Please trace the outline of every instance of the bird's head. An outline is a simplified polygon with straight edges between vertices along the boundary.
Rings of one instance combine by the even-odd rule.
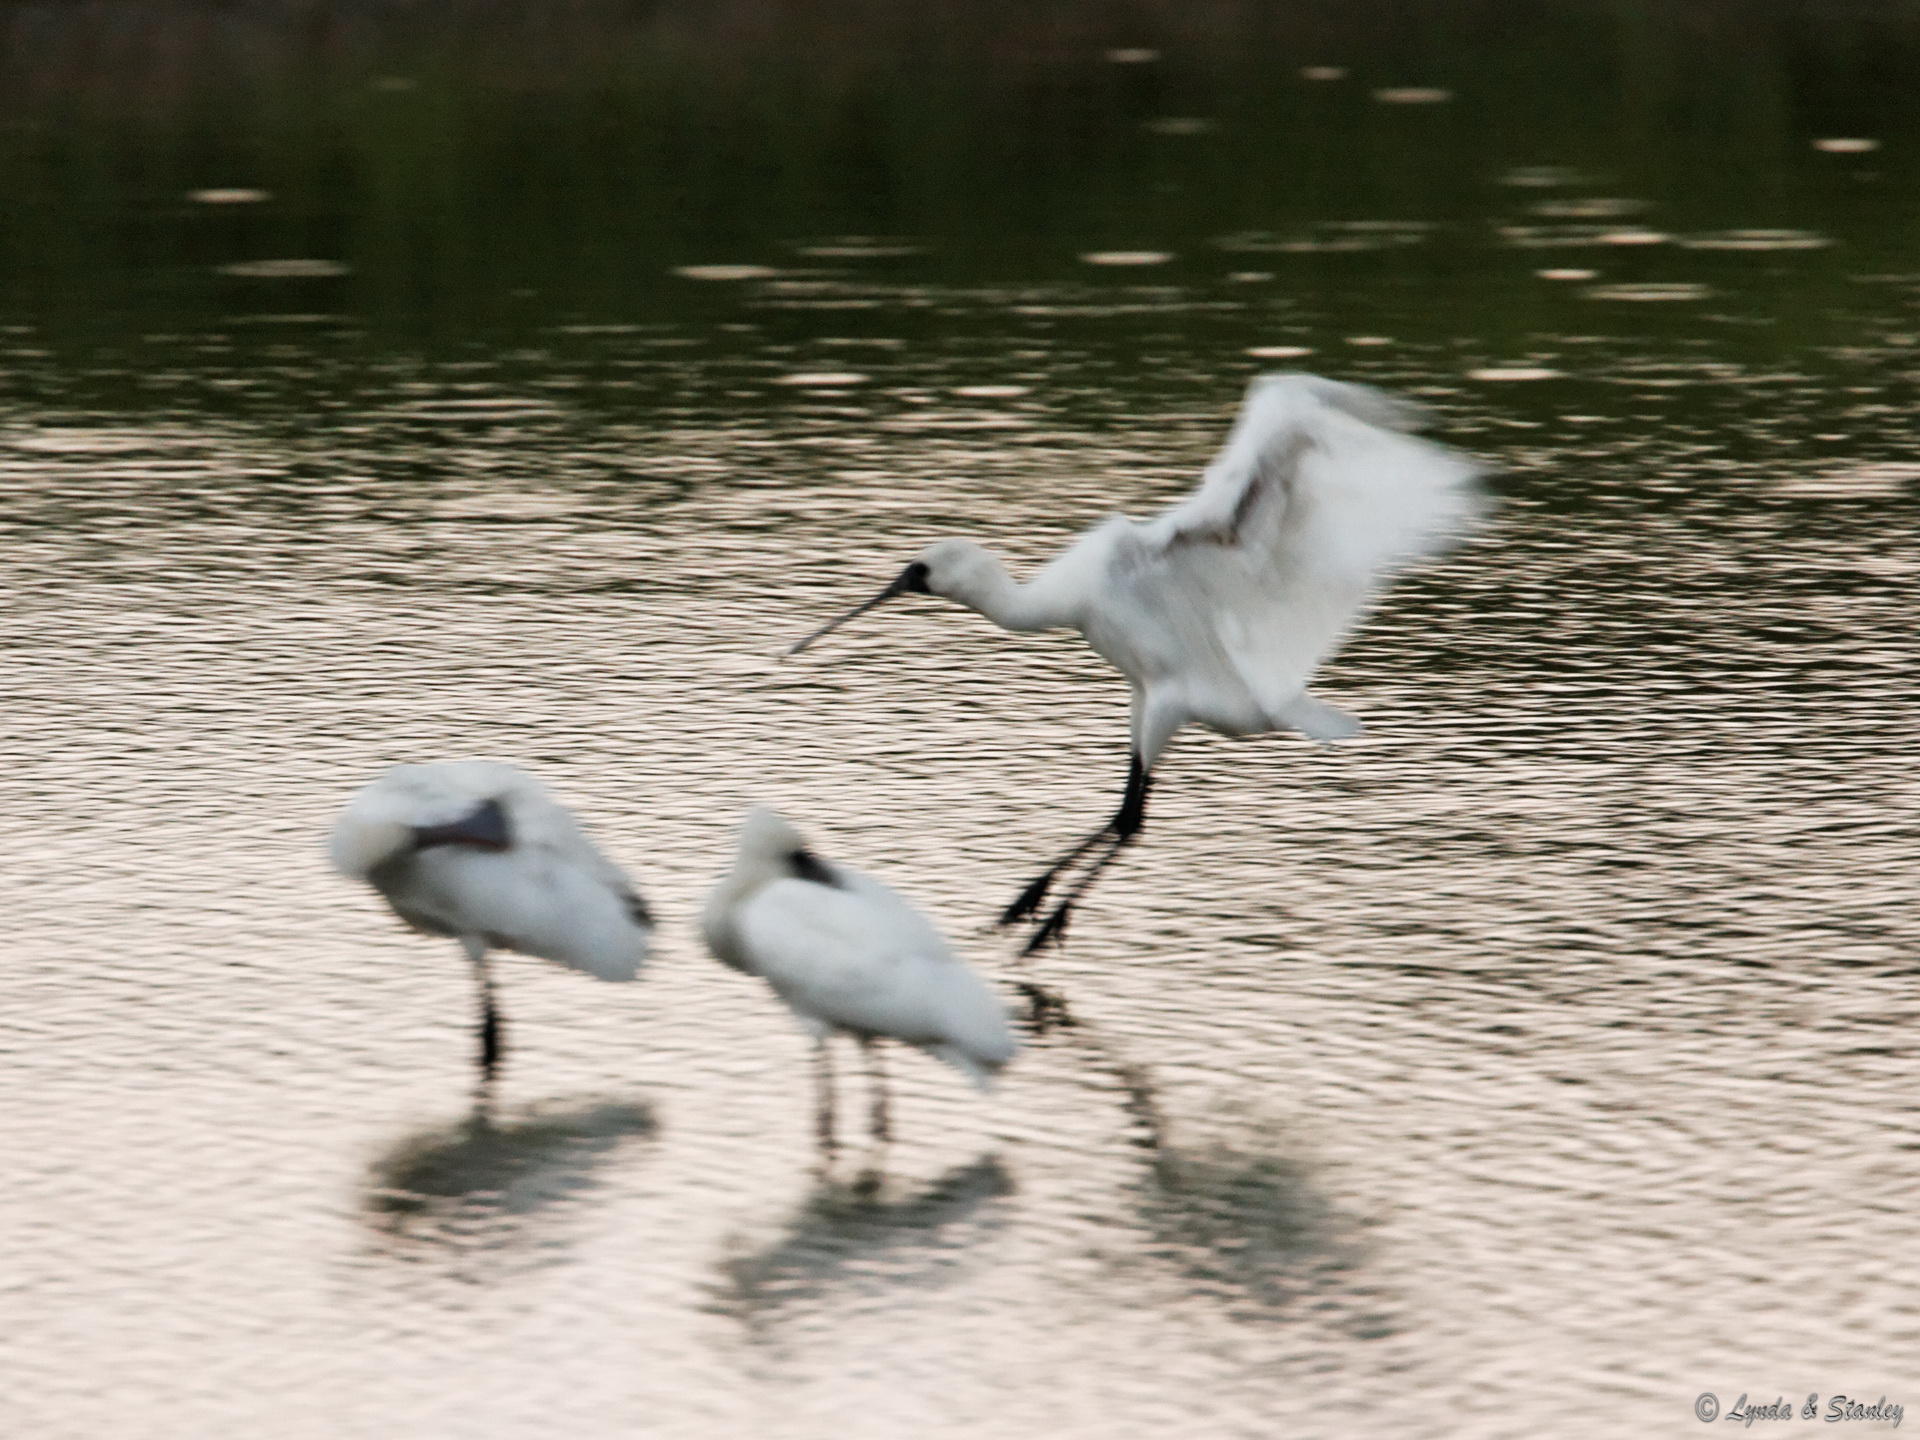
[[[949,538],[934,542],[923,550],[914,563],[924,569],[923,588],[926,592],[969,604],[1004,571],[1000,562],[990,551],[973,541]]]
[[[741,824],[738,842],[742,858],[769,859],[804,847],[804,839],[793,825],[773,809],[756,805],[747,812]]]
[[[876,595],[825,624],[791,647],[786,653],[793,656],[843,624],[890,599],[912,593],[938,595],[970,604],[1002,569],[992,553],[970,540],[944,539],[931,543],[898,576]]]
[[[351,878],[365,880],[376,870],[413,848],[414,840],[412,827],[396,816],[368,814],[357,807],[340,817],[329,838],[328,852],[335,869]]]
[[[361,880],[401,856],[430,846],[451,844],[486,850],[506,850],[512,839],[509,816],[492,767],[476,763],[394,767],[355,796],[339,818],[329,838],[329,855],[339,872]]]

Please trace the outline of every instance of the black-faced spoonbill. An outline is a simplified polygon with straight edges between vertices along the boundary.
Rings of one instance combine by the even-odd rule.
[[[1190,495],[1148,522],[1115,515],[1092,527],[1025,584],[1013,580],[995,554],[970,541],[949,538],[930,545],[881,593],[793,645],[789,655],[886,599],[911,592],[955,599],[1010,632],[1073,627],[1132,684],[1131,749],[1123,801],[1114,816],[1031,882],[1000,918],[1008,925],[1036,914],[1060,872],[1091,853],[1092,862],[1026,942],[1025,954],[1061,938],[1075,903],[1142,827],[1153,765],[1175,732],[1190,721],[1233,736],[1292,729],[1323,742],[1359,733],[1356,719],[1306,693],[1305,686],[1396,567],[1439,550],[1465,531],[1484,506],[1472,461],[1408,433],[1422,418],[1415,407],[1376,390],[1299,373],[1255,378],[1223,448]]]
[[[875,1141],[890,1139],[887,1093],[877,1042],[890,1038],[919,1048],[960,1070],[983,1089],[1016,1052],[1005,1011],[986,984],[950,948],[934,926],[893,889],[861,873],[817,857],[790,823],[770,810],[755,808],[743,820],[733,867],[711,892],[702,915],[705,939],[714,956],[733,968],[765,980],[815,1039],[819,1137],[827,1154],[834,1150],[834,1099],[829,1037],[843,1033],[859,1040],[867,1056],[872,1093],[871,1128]]]
[[[328,845],[335,868],[374,887],[403,921],[417,930],[458,939],[472,964],[480,996],[480,1064],[483,1081],[491,1079],[503,1051],[502,1030],[488,966],[489,950],[503,949],[540,957],[609,981],[633,981],[647,952],[653,918],[629,879],[594,846],[569,813],[538,781],[512,766],[479,760],[396,766],[358,792],[336,822]]]

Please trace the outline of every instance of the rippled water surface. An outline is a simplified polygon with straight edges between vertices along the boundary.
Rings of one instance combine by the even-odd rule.
[[[971,150],[889,114],[890,160],[827,146],[839,192],[772,193],[765,216],[662,212],[623,264],[593,251],[579,193],[480,220],[481,173],[519,174],[475,97],[512,82],[489,70],[406,136],[466,135],[473,167],[387,215],[376,163],[335,136],[310,154],[178,139],[132,172],[126,133],[98,134],[93,192],[67,121],[18,98],[5,154],[40,215],[87,211],[72,253],[12,248],[0,338],[0,674],[9,738],[0,787],[9,958],[0,969],[2,1416],[31,1436],[1600,1436],[1698,1433],[1696,1394],[1920,1396],[1914,776],[1920,273],[1911,267],[1911,128],[1816,85],[1747,102],[1735,165],[1679,118],[1663,163],[1626,127],[1514,132],[1485,109],[1508,73],[1497,45],[1421,66],[1330,33],[1248,90],[1203,34],[1088,24],[1031,51],[1067,101],[992,123],[1095,153],[1138,209],[1043,195],[1002,174],[978,183],[1032,205],[964,222],[907,183]],[[919,1056],[894,1063],[898,1132],[874,1194],[815,1165],[805,1042],[768,995],[703,954],[693,922],[744,805],[767,800],[922,903],[1010,997],[1022,971],[987,922],[1043,859],[1109,810],[1123,778],[1126,686],[1071,636],[1008,637],[942,601],[903,600],[785,663],[781,646],[882,583],[930,537],[975,534],[1027,569],[1111,508],[1142,515],[1191,484],[1256,370],[1300,365],[1424,397],[1444,438],[1497,466],[1501,512],[1477,542],[1398,585],[1320,685],[1370,728],[1339,747],[1185,733],[1164,761],[1149,828],[1040,967],[1078,1022],[1035,1038],[990,1100]],[[388,762],[468,754],[524,762],[576,804],[665,920],[651,972],[623,989],[515,958],[501,974],[512,1048],[492,1125],[473,1121],[469,977],[454,947],[413,934],[325,867],[319,841],[345,795]],[[1370,157],[1347,178],[1236,162],[1261,116],[1326,101],[1302,148]],[[436,71],[374,67],[350,82],[365,105],[441,104]],[[620,124],[580,101],[539,134],[554,147]],[[440,249],[448,209],[469,216],[474,254]]]

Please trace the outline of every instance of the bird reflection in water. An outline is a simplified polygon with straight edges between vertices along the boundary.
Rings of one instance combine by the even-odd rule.
[[[1338,1278],[1358,1269],[1363,1258],[1356,1240],[1347,1233],[1305,1163],[1284,1151],[1219,1137],[1190,1145],[1162,1147],[1136,1193],[1140,1216],[1152,1240],[1154,1253],[1209,1291],[1265,1309],[1285,1308],[1304,1295],[1324,1295],[1329,1287],[1350,1288]]]
[[[456,1124],[431,1128],[404,1136],[371,1164],[364,1199],[365,1216],[375,1229],[395,1240],[465,1246],[477,1239],[506,1244],[536,1215],[566,1208],[594,1186],[595,1174],[625,1150],[657,1133],[652,1107],[637,1100],[598,1099],[540,1108],[507,1120],[494,1120],[484,1092],[471,1112]]]
[[[893,1281],[930,1280],[961,1263],[979,1239],[1009,1223],[1013,1180],[996,1153],[948,1170],[922,1188],[888,1199],[871,1174],[851,1183],[823,1178],[772,1242],[754,1251],[738,1247],[720,1264],[722,1282],[712,1308],[741,1320],[752,1334],[760,1334],[780,1316],[868,1276],[884,1273]]]
[[[1377,1336],[1392,1331],[1370,1283],[1361,1278],[1366,1252],[1355,1230],[1330,1201],[1309,1157],[1284,1143],[1287,1126],[1249,1111],[1230,1107],[1175,1126],[1150,1067],[1127,1058],[1096,1025],[1077,1028],[1074,1044],[1095,1068],[1106,1071],[1119,1089],[1121,1106],[1133,1123],[1133,1141],[1145,1154],[1145,1166],[1130,1191],[1138,1219],[1148,1236],[1152,1257],[1233,1304],[1265,1311],[1289,1307],[1302,1296],[1344,1293],[1354,1331]],[[1192,1135],[1202,1122],[1206,1130],[1203,1139]]]

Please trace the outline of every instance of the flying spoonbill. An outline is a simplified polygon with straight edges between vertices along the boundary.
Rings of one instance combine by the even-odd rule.
[[[491,1080],[503,1052],[502,1027],[487,964],[490,950],[503,949],[544,958],[608,981],[632,981],[646,955],[654,919],[629,879],[594,846],[568,811],[534,778],[515,767],[481,760],[395,766],[358,793],[337,820],[328,845],[335,868],[376,888],[399,918],[416,930],[458,939],[473,968],[480,998],[479,1059],[483,1080]]]
[[[706,944],[723,964],[765,980],[815,1040],[818,1133],[827,1154],[834,1150],[834,1083],[828,1040],[837,1033],[856,1037],[866,1054],[872,1091],[871,1128],[875,1141],[890,1139],[888,1096],[877,1042],[889,1038],[917,1047],[959,1069],[983,1089],[1017,1051],[1004,1010],[986,984],[950,948],[932,924],[891,887],[849,868],[818,857],[792,825],[770,809],[754,808],[743,819],[733,868],[711,892],[702,915]]]
[[[1112,516],[1095,525],[1024,584],[1013,579],[994,553],[966,539],[933,542],[878,595],[824,625],[791,648],[794,655],[851,618],[899,594],[928,593],[959,601],[1009,632],[1077,628],[1094,650],[1125,674],[1132,686],[1131,743],[1123,800],[1113,817],[1034,879],[1000,917],[1008,925],[1035,915],[1061,872],[1092,853],[1093,859],[1024,946],[1028,954],[1062,938],[1074,905],[1142,827],[1153,767],[1174,733],[1190,721],[1233,736],[1291,729],[1325,742],[1358,734],[1359,721],[1308,693],[1304,687],[1357,621],[1388,574],[1463,535],[1484,507],[1473,461],[1410,433],[1424,418],[1414,405],[1368,387],[1297,373],[1257,377],[1223,446],[1192,493],[1149,521]]]

